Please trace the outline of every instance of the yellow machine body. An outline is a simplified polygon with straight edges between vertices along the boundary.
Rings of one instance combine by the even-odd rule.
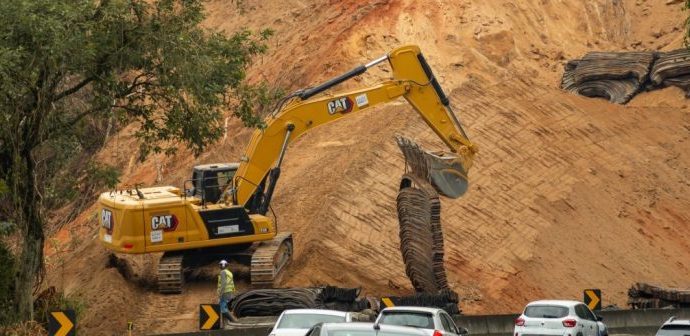
[[[254,233],[247,235],[240,235],[224,238],[219,237],[214,239],[213,234],[202,218],[203,214],[234,207],[241,211],[246,211],[241,207],[222,204],[209,204],[202,207],[200,198],[181,196],[179,188],[166,186],[138,189],[144,198],[140,198],[134,190],[102,193],[99,199],[101,205],[99,239],[107,248],[120,253],[128,253],[132,254],[184,250],[242,244],[270,240],[276,235],[276,229],[272,220],[265,216],[256,214],[248,215]],[[241,230],[240,223],[232,223],[225,226],[220,225],[213,228],[230,231]]]

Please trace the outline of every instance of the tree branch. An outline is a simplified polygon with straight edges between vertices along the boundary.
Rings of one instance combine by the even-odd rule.
[[[110,104],[106,105],[100,105],[90,109],[83,111],[75,116],[67,122],[57,124],[53,127],[47,130],[45,138],[40,140],[39,144],[48,139],[52,138],[52,135],[59,131],[63,130],[74,125],[85,117],[91,114],[107,108],[111,108]]]
[[[91,82],[97,78],[95,76],[91,76],[86,78],[74,86],[58,94],[53,100],[53,102],[56,102],[65,97],[75,93]]]

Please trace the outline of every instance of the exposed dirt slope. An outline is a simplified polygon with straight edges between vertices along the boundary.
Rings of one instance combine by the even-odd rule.
[[[690,114],[681,90],[671,89],[638,95],[627,107],[566,94],[557,88],[564,61],[592,50],[668,50],[681,46],[684,15],[680,4],[666,5],[666,1],[447,0],[425,1],[330,1],[324,4],[316,0],[242,1],[241,12],[233,1],[209,1],[208,28],[232,31],[240,27],[271,27],[277,31],[271,43],[271,52],[252,69],[254,75],[293,89],[321,81],[404,43],[419,43],[481,152],[471,173],[472,188],[465,198],[442,201],[448,280],[464,299],[462,308],[469,313],[517,312],[527,301],[540,298],[581,298],[583,288],[601,287],[605,303],[625,304],[625,291],[634,281],[648,281],[670,286],[689,286],[690,160]],[[395,197],[404,162],[393,140],[394,133],[412,136],[430,149],[442,149],[441,144],[407,105],[401,102],[363,113],[309,133],[289,148],[274,205],[281,229],[295,232],[296,260],[285,279],[285,286],[302,286],[320,283],[363,287],[365,294],[400,294],[412,291],[398,249]],[[63,285],[68,292],[85,297],[90,309],[81,324],[89,335],[111,335],[124,329],[128,319],[147,332],[195,330],[197,304],[213,300],[213,281],[198,282],[180,297],[164,298],[126,280],[113,268],[107,268],[107,254],[94,239],[96,225],[93,207],[66,229],[80,238],[73,253],[66,253],[64,271],[51,270],[50,282]],[[227,139],[197,160],[183,153],[171,159],[155,157],[142,164],[134,164],[133,140],[124,131],[111,141],[103,159],[123,166],[127,183],[157,181],[179,184],[194,163],[224,161],[239,157],[250,133],[231,121]],[[154,258],[138,258],[137,271],[143,279]],[[369,84],[386,72],[378,70],[349,85]]]

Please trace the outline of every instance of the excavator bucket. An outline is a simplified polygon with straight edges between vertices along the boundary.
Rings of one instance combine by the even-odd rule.
[[[467,177],[468,167],[465,166],[464,161],[460,156],[450,153],[433,153],[425,150],[411,139],[400,136],[396,136],[397,143],[403,154],[412,174],[419,178],[429,181],[439,193],[451,198],[457,198],[463,195],[468,189],[468,181]]]

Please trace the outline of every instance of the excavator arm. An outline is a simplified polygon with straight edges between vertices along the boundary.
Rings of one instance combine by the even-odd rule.
[[[301,135],[316,127],[356,113],[360,111],[404,97],[448,147],[451,153],[437,154],[425,152],[425,159],[433,171],[428,172],[428,177],[439,191],[449,197],[458,197],[465,192],[467,185],[467,174],[477,149],[467,137],[459,121],[451,109],[449,102],[417,46],[403,46],[382,57],[364,65],[359,66],[344,74],[315,87],[295,92],[286,98],[276,112],[266,119],[265,128],[255,131],[237,170],[233,189],[226,193],[226,201],[245,206],[251,212],[264,214],[267,210],[275,185],[280,173],[280,168],[287,146]],[[319,94],[324,91],[364,72],[369,68],[388,60],[392,69],[393,79],[367,88],[334,94]],[[404,150],[407,159],[408,153]]]

